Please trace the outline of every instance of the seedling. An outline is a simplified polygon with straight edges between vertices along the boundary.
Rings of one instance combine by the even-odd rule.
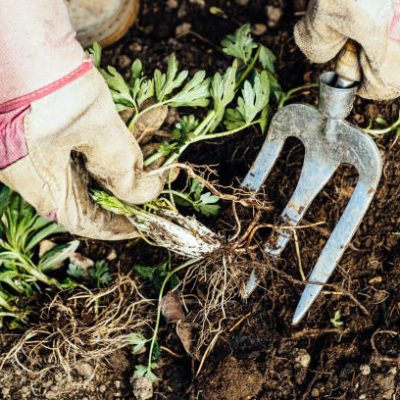
[[[16,305],[17,296],[26,296],[39,289],[39,283],[51,286],[59,286],[58,282],[50,277],[45,273],[69,257],[71,253],[75,251],[79,245],[79,241],[75,240],[68,243],[56,246],[47,252],[35,262],[35,250],[38,244],[48,236],[63,232],[61,228],[55,223],[47,220],[36,214],[33,208],[17,194],[12,192],[4,186],[0,192],[2,214],[1,221],[0,254],[0,319],[5,316],[12,316],[18,319],[22,319],[25,312],[18,309]]]
[[[147,366],[139,365],[136,366],[134,376],[139,377],[146,376],[150,381],[154,382],[158,380],[157,376],[154,374],[153,370],[159,366],[155,363],[159,361],[161,355],[160,353],[160,349],[157,338],[161,319],[161,304],[167,284],[174,278],[178,272],[189,267],[199,261],[199,258],[190,260],[171,270],[171,257],[166,262],[162,264],[163,268],[168,270],[168,272],[165,276],[161,284],[158,296],[158,302],[155,326],[154,327],[152,336],[150,339],[146,339],[140,332],[133,333],[128,339],[128,343],[133,346],[132,350],[134,354],[141,353],[147,344],[149,343],[150,345],[148,353],[148,359]],[[144,276],[148,279],[153,279],[153,273],[150,273],[150,267],[143,268],[141,265],[140,268],[136,268],[137,271],[141,271]]]

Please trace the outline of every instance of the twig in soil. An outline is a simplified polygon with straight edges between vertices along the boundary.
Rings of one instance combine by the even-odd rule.
[[[332,328],[330,329],[305,329],[291,334],[291,339],[299,339],[305,337],[309,338],[312,337],[316,337],[321,336],[327,334],[337,334],[342,336],[348,334],[352,330],[348,329],[344,329],[346,330],[340,329]]]
[[[183,358],[187,356],[185,353],[184,355],[176,353],[172,350],[165,346],[160,346],[160,349],[164,351],[177,358]]]
[[[357,307],[361,309],[366,316],[370,317],[370,313],[368,311],[365,306],[360,303],[351,292],[337,285],[330,283],[315,282],[303,281],[294,278],[290,275],[268,263],[262,263],[254,261],[254,265],[256,265],[263,270],[267,268],[273,271],[295,285],[305,285],[307,284],[322,285],[325,287],[330,287],[339,292],[340,291],[351,299]]]
[[[379,330],[379,329],[373,333],[370,340],[371,346],[374,351],[381,361],[389,362],[391,363],[395,362],[397,363],[399,359],[399,356],[390,357],[388,356],[383,356],[378,349],[375,342],[375,338],[376,336],[381,334],[385,334],[393,336],[397,336],[400,334],[396,331],[388,330]]]
[[[196,377],[199,375],[204,365],[205,361],[209,354],[217,343],[219,337],[225,330],[221,328],[221,325],[223,320],[219,320],[219,328],[217,332],[207,347],[203,355],[196,373],[195,376]]]
[[[307,280],[306,279],[306,277],[304,273],[300,251],[298,236],[295,229],[293,227],[292,232],[294,240],[295,248],[298,261],[298,263],[300,275],[303,281]]]
[[[241,325],[247,318],[251,316],[252,313],[250,312],[239,318],[239,319],[235,324],[228,329],[228,332],[231,333]]]

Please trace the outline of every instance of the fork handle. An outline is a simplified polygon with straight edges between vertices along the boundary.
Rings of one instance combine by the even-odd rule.
[[[358,55],[358,45],[354,41],[349,39],[338,55],[335,71],[338,77],[337,81],[336,86],[340,88],[348,88],[361,81],[361,68]]]

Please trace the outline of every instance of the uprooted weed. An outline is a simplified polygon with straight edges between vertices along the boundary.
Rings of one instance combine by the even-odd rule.
[[[62,367],[68,377],[76,365],[81,362],[96,363],[128,345],[129,335],[134,331],[144,329],[151,322],[149,318],[151,301],[143,296],[137,283],[130,275],[124,275],[119,273],[112,285],[105,289],[94,292],[86,290],[70,295],[63,293],[56,294],[50,302],[42,308],[38,322],[23,333],[10,350],[2,358],[1,369],[9,362],[17,364],[21,368],[38,376],[44,376],[53,369]]]

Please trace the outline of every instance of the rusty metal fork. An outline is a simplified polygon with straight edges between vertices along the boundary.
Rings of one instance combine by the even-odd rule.
[[[301,140],[305,148],[305,158],[298,184],[295,191],[281,215],[279,222],[285,229],[276,228],[269,241],[265,244],[264,251],[273,259],[280,257],[291,238],[291,229],[296,227],[317,195],[333,175],[341,163],[351,164],[358,170],[359,178],[351,199],[322,251],[316,264],[311,273],[294,315],[292,323],[297,324],[301,321],[334,271],[346,248],[359,226],[374,196],[381,177],[382,163],[378,148],[370,137],[344,120],[351,112],[357,89],[357,83],[360,79],[360,74],[357,57],[357,50],[354,44],[348,42],[339,57],[336,72],[327,72],[321,75],[320,88],[319,108],[302,104],[289,105],[278,111],[272,120],[266,140],[254,164],[243,181],[242,186],[254,191],[258,191],[272,169],[288,137],[296,137]],[[259,280],[255,269],[246,286],[244,295],[247,297],[256,289]]]

